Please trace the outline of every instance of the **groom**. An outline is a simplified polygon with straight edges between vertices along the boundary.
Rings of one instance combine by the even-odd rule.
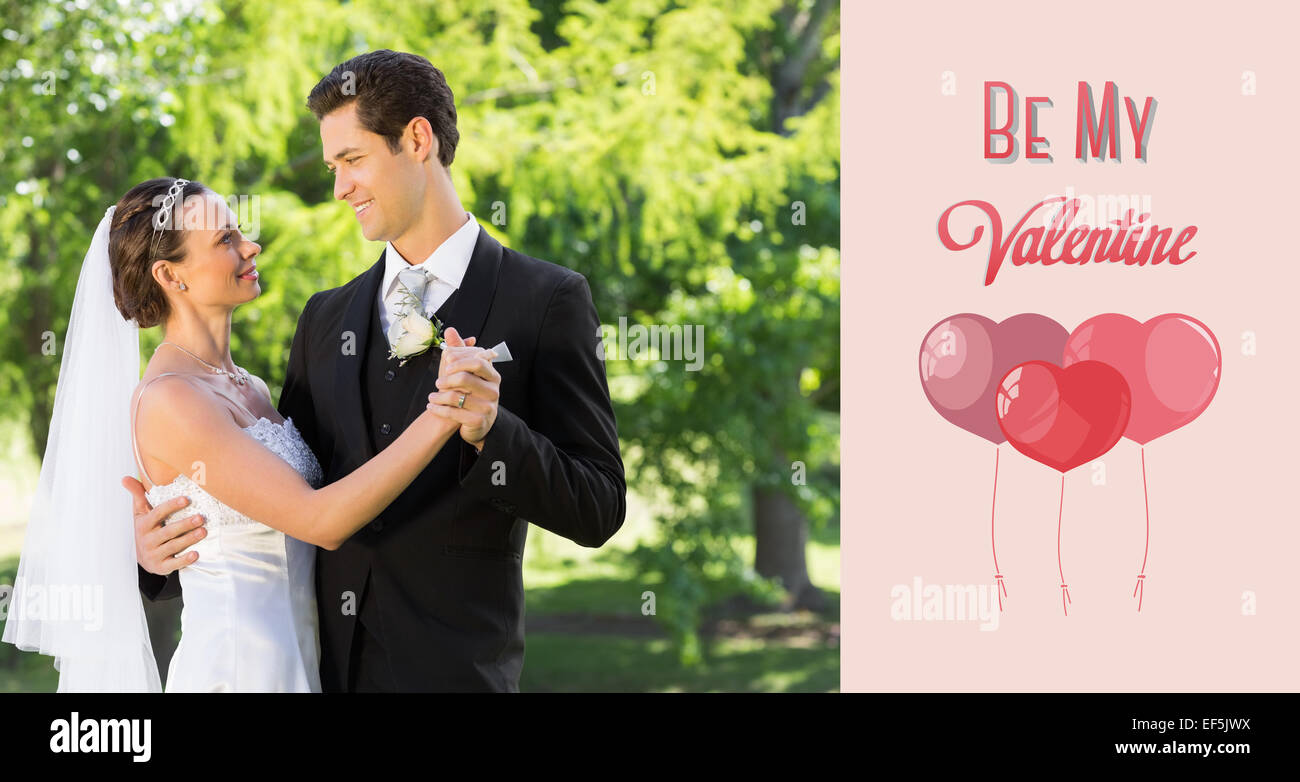
[[[490,365],[497,371],[448,379],[465,398],[463,407],[441,406],[437,412],[462,423],[459,433],[388,508],[336,551],[317,550],[316,578],[321,646],[321,684],[324,691],[517,691],[524,658],[523,550],[529,522],[590,548],[604,545],[624,521],[626,484],[604,368],[598,353],[599,321],[586,279],[572,270],[520,254],[495,241],[462,206],[448,173],[459,141],[453,96],[441,72],[420,56],[383,50],[360,55],[336,67],[311,90],[307,105],[319,121],[325,163],[335,178],[334,196],[350,204],[367,240],[388,242],[372,268],[341,287],[316,293],[306,302],[294,337],[278,412],[292,418],[333,482],[350,473],[397,438],[436,392],[441,351],[436,348],[405,360],[390,359],[389,329],[403,311],[403,292],[409,290],[446,325],[485,348],[506,342],[511,359]],[[165,542],[147,551],[141,530],[155,529],[171,506],[150,510],[137,491],[136,508],[141,590],[152,600],[180,593],[173,564],[163,565]],[[184,536],[192,528],[178,523],[163,528]]]

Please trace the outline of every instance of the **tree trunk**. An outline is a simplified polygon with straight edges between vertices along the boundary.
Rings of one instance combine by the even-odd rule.
[[[787,28],[792,36],[792,49],[770,77],[773,89],[772,98],[772,123],[774,132],[783,135],[787,134],[786,121],[793,117],[800,116],[817,103],[824,91],[820,89],[808,103],[801,102],[801,92],[806,71],[823,40],[822,28],[831,12],[839,6],[837,0],[816,0],[812,9],[806,12],[799,10],[796,4],[790,3],[783,7],[777,15],[778,23]]]
[[[45,332],[54,329],[52,295],[48,281],[29,285],[25,293],[29,302],[26,317],[20,325],[24,339],[28,380],[33,383],[32,397],[28,425],[36,458],[42,459],[45,453],[53,409],[53,390],[56,386],[63,345],[63,335],[56,335],[56,352],[52,357],[42,354]],[[33,221],[29,228],[29,251],[26,264],[30,270],[29,278],[38,279],[47,275],[47,269],[57,265],[57,255],[44,241],[44,237]]]
[[[799,508],[787,494],[754,486],[752,492],[756,544],[755,569],[761,576],[780,579],[788,593],[787,610],[804,608],[819,611],[825,606],[825,596],[809,579],[806,562],[808,524]],[[837,0],[815,0],[811,9],[804,11],[795,2],[788,2],[776,13],[778,25],[790,32],[791,43],[782,60],[774,65],[770,78],[773,89],[772,106],[772,131],[782,135],[787,134],[786,120],[804,113],[824,95],[828,84],[817,85],[810,103],[801,103],[800,96],[808,66],[816,55],[823,36],[822,29],[828,17],[838,6]],[[788,469],[789,459],[778,459],[783,469]]]
[[[756,542],[755,569],[761,576],[779,579],[789,594],[783,608],[787,610],[805,609],[819,611],[826,605],[824,595],[809,579],[806,561],[808,525],[795,503],[782,491],[753,487],[752,492]]]

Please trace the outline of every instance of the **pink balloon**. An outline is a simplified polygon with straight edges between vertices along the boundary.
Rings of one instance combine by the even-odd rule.
[[[1143,445],[1192,421],[1209,406],[1220,380],[1222,362],[1219,344],[1210,329],[1196,319],[1180,314],[1159,315],[1143,323],[1124,315],[1109,313],[1086,320],[1069,335],[1061,364],[1066,367],[1079,361],[1096,360],[1109,364],[1122,374],[1129,386],[1132,398],[1132,410],[1124,436]]]
[[[1002,444],[1007,439],[998,424],[995,400],[1001,378],[1014,367],[1027,361],[1038,360],[1057,363],[1069,333],[1059,323],[1042,315],[1027,313],[1014,316],[999,323],[980,315],[964,313],[944,319],[930,329],[923,340],[920,352],[920,377],[926,397],[939,414],[952,423],[995,444]]]

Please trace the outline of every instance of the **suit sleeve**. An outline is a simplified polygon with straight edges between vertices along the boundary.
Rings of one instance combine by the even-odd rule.
[[[137,564],[139,586],[141,593],[151,601],[171,599],[182,595],[180,581],[175,570],[166,576],[162,576],[150,573]]]
[[[471,494],[547,530],[588,547],[601,547],[622,525],[626,512],[626,485],[616,426],[603,363],[596,349],[600,322],[585,277],[576,273],[557,286],[543,317],[530,385],[533,427],[502,405],[479,453],[462,443],[461,486]],[[504,467],[504,476],[494,464],[499,461]]]
[[[292,418],[295,426],[318,459],[324,460],[318,435],[319,429],[315,416],[315,407],[312,400],[307,372],[308,333],[315,294],[306,303],[299,317],[290,350],[288,365],[277,409],[283,418]]]

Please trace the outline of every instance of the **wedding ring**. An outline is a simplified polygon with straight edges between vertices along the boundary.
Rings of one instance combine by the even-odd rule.
[[[461,394],[458,403],[457,408],[463,408],[466,400],[466,394]]]

